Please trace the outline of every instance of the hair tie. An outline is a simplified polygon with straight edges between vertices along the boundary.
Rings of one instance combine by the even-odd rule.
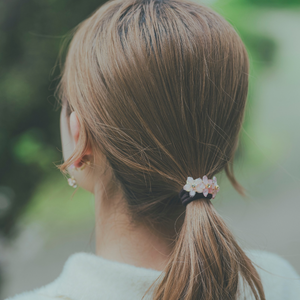
[[[192,177],[187,177],[187,180],[185,185],[181,191],[179,192],[179,196],[183,205],[187,206],[186,205],[195,200],[203,198],[212,199],[214,199],[217,193],[219,192],[220,188],[217,183],[217,179],[214,175],[213,179],[208,179],[207,176],[203,176],[203,178],[198,178],[194,180]]]

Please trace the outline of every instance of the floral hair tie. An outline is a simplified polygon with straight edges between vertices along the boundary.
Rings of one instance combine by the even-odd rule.
[[[214,199],[217,193],[219,192],[220,188],[218,184],[217,185],[217,180],[215,176],[214,175],[213,179],[208,179],[207,176],[203,176],[203,178],[198,178],[194,180],[192,177],[188,177],[185,185],[181,191],[180,190],[179,196],[183,205],[187,206],[186,205],[195,200],[203,198]]]

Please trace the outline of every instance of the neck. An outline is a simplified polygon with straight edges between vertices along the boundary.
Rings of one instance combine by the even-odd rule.
[[[103,199],[100,192],[95,191],[95,198],[96,226],[95,232],[96,238],[96,254],[106,259],[133,265],[139,267],[148,268],[161,271],[165,268],[172,250],[172,241],[171,236],[174,236],[174,232],[168,233],[158,229],[155,230],[151,229],[144,224],[132,224],[130,216],[125,212],[124,205],[120,205],[124,201],[121,195],[117,196],[113,199]]]

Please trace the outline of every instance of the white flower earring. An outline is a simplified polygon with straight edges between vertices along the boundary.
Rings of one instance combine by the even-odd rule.
[[[85,165],[89,165],[91,164],[90,161],[84,161],[83,165],[79,168],[75,167],[75,166],[73,163],[70,167],[70,169],[75,169],[76,171],[81,170],[82,170],[87,166]],[[72,188],[77,188],[77,186],[78,186],[76,181],[73,175],[71,177],[67,179],[68,181],[69,186],[74,187]]]
[[[71,187],[76,188],[77,188],[77,183],[73,175],[71,178],[68,178],[68,183]]]

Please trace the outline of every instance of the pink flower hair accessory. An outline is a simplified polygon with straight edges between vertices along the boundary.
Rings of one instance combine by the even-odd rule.
[[[186,183],[181,191],[180,191],[179,195],[181,199],[183,205],[186,205],[191,202],[197,199],[203,198],[214,199],[217,193],[219,192],[220,188],[218,184],[217,185],[217,180],[215,176],[211,179],[208,179],[206,175],[201,179],[202,178],[193,179],[193,177],[188,177]]]

